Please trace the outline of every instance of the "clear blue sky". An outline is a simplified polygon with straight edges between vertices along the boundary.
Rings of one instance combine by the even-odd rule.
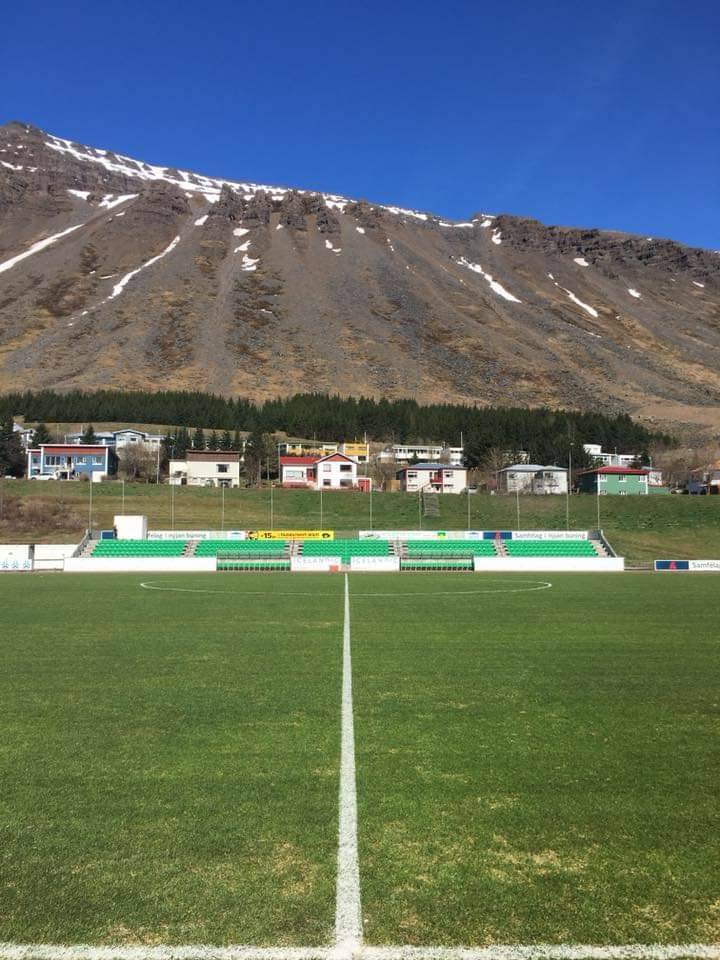
[[[549,223],[617,228],[720,249],[720,4],[715,0],[657,0],[438,2],[395,0],[358,2],[172,2],[38,2],[4,5],[0,50],[0,122],[19,118],[69,138],[153,161],[222,176],[313,188],[428,210],[457,219],[479,210],[532,216]]]

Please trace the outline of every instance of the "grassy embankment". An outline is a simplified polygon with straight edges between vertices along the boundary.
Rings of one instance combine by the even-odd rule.
[[[397,493],[374,494],[372,498],[372,525],[370,521],[370,496],[352,493],[324,493],[321,514],[320,494],[310,491],[273,491],[273,524],[275,528],[330,528],[351,533],[372,526],[377,529],[467,529],[469,499],[471,529],[512,529],[518,526],[515,498],[477,494],[470,497],[449,495],[440,496],[439,517],[420,517],[416,496]],[[645,561],[662,556],[707,558],[720,556],[720,498],[677,496],[605,497],[600,500],[601,526],[616,550],[632,561]],[[124,484],[124,513],[148,515],[151,528],[172,528],[173,504],[175,529],[262,529],[270,527],[270,490],[241,489],[225,491],[223,520],[223,496],[218,489]],[[79,538],[88,525],[90,514],[90,489],[89,484],[8,480],[0,482],[0,542],[70,542]],[[564,497],[520,497],[520,529],[564,529],[566,524],[566,501]],[[123,512],[123,486],[119,481],[92,487],[92,524],[95,529],[111,528],[114,516]],[[597,499],[590,495],[574,495],[570,500],[570,528],[594,528],[597,524]]]

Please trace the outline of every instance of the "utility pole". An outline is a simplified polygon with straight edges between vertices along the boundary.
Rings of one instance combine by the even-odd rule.
[[[93,489],[92,470],[89,477],[89,518],[88,529],[91,536],[92,533],[92,517],[93,495]]]
[[[519,532],[520,528],[520,493],[519,484],[516,480],[516,506],[517,522],[517,526],[516,528]]]
[[[174,502],[175,496],[174,492],[175,488],[175,484],[170,483],[171,495],[171,528],[174,533],[175,527],[175,506]]]

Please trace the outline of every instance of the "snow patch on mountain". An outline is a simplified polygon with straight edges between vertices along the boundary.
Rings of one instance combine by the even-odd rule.
[[[23,260],[43,250],[52,245],[65,236],[75,231],[85,224],[78,224],[68,228],[61,232],[36,242],[26,251],[0,264],[0,273],[7,271]]]
[[[180,236],[176,236],[162,253],[152,258],[137,268],[127,274],[114,286],[111,295],[106,299],[110,300],[114,299],[121,294],[126,285],[137,275],[163,258],[171,252],[180,243]]]
[[[194,221],[194,225],[200,227],[204,226],[208,218],[208,214],[205,214]]]
[[[501,236],[501,231],[497,230],[494,230],[491,237],[493,244],[499,245],[502,243]]]
[[[138,194],[132,194],[113,196],[115,195],[109,194],[103,197],[103,199],[98,206],[102,208],[111,209],[130,200],[137,198]]]
[[[581,257],[575,257],[577,258],[573,258],[573,262],[580,266],[584,267],[588,267],[589,265],[585,258]]]
[[[633,297],[636,298],[640,298],[641,296],[640,292],[635,289],[629,287],[627,292]]]
[[[489,274],[482,269],[481,265],[470,262],[465,257],[461,257],[457,262],[468,269],[481,275],[488,283],[491,289],[499,296],[511,302],[521,303],[521,301],[508,291]]]
[[[590,315],[596,318],[599,316],[598,311],[593,307],[583,302],[571,291],[565,288],[560,287],[567,295],[570,299],[584,310]]]

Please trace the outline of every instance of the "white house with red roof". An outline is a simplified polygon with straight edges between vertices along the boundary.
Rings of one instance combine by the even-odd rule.
[[[324,456],[279,456],[280,481],[284,487],[296,487],[331,490],[366,489],[369,485],[369,478],[357,478],[357,460],[340,453],[331,453]]]

